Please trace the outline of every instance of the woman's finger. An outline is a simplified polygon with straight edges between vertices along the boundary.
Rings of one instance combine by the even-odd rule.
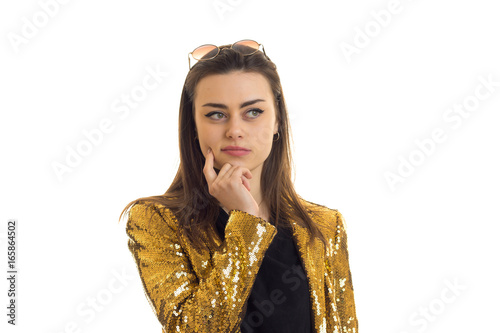
[[[207,184],[210,186],[217,177],[217,173],[215,171],[213,166],[214,160],[214,156],[212,151],[210,147],[208,152],[207,152],[205,164],[203,170],[203,172],[207,181]]]
[[[242,167],[236,166],[231,176],[232,177],[234,181],[238,181],[241,183],[250,191],[250,185],[248,179],[253,177],[249,169]]]
[[[219,171],[218,176],[218,178],[219,180],[224,178],[225,177],[229,176],[233,173],[229,171],[232,169],[232,165],[228,163],[225,163],[221,168]]]
[[[248,179],[247,179],[243,174],[241,178],[243,185],[248,189],[246,190],[251,191],[250,188],[250,184]]]

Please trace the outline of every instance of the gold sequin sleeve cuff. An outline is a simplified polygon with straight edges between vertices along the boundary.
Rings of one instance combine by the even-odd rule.
[[[276,228],[265,220],[242,211],[231,210],[225,232],[225,240],[209,260],[202,263],[192,262],[177,235],[177,220],[169,209],[148,208],[143,204],[137,204],[131,207],[126,230],[129,237],[128,246],[136,263],[146,296],[163,328],[163,332],[240,332],[239,325],[242,319],[243,309],[251,290],[265,253],[276,233]],[[205,265],[209,270],[209,274],[201,278],[196,275],[193,265]]]

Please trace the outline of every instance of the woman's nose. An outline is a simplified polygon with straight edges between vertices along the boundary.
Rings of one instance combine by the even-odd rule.
[[[241,120],[233,118],[228,123],[228,128],[226,133],[227,137],[232,139],[239,138],[243,137],[244,132],[242,126]]]

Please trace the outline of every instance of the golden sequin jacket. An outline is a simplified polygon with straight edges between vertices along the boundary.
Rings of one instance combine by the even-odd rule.
[[[260,218],[239,210],[230,211],[223,242],[217,235],[215,241],[218,247],[200,253],[195,250],[183,233],[177,238],[178,221],[172,212],[161,204],[154,204],[154,210],[143,204],[134,204],[130,210],[126,230],[129,237],[128,245],[137,266],[146,296],[162,326],[162,332],[241,332],[240,325],[246,312],[246,303],[266,251],[277,231],[275,226]],[[292,220],[293,235],[309,285],[312,318],[316,332],[358,333],[358,321],[356,316],[353,289],[348,259],[347,240],[344,219],[338,211],[303,200],[306,207],[313,205],[316,209],[311,215],[327,239],[328,245],[325,249],[320,240],[315,238],[312,246],[307,246],[308,230]]]

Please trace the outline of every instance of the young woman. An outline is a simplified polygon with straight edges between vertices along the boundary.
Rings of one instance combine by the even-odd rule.
[[[224,46],[202,45],[189,54],[197,61],[187,74],[180,102],[179,127],[180,165],[173,182],[164,195],[136,199],[127,205],[122,214],[130,207],[126,231],[129,237],[128,246],[135,260],[146,295],[165,332],[359,332],[348,258],[347,239],[343,217],[338,211],[304,200],[295,192],[291,177],[290,137],[288,116],[280,80],[275,65],[255,41],[245,40]]]

